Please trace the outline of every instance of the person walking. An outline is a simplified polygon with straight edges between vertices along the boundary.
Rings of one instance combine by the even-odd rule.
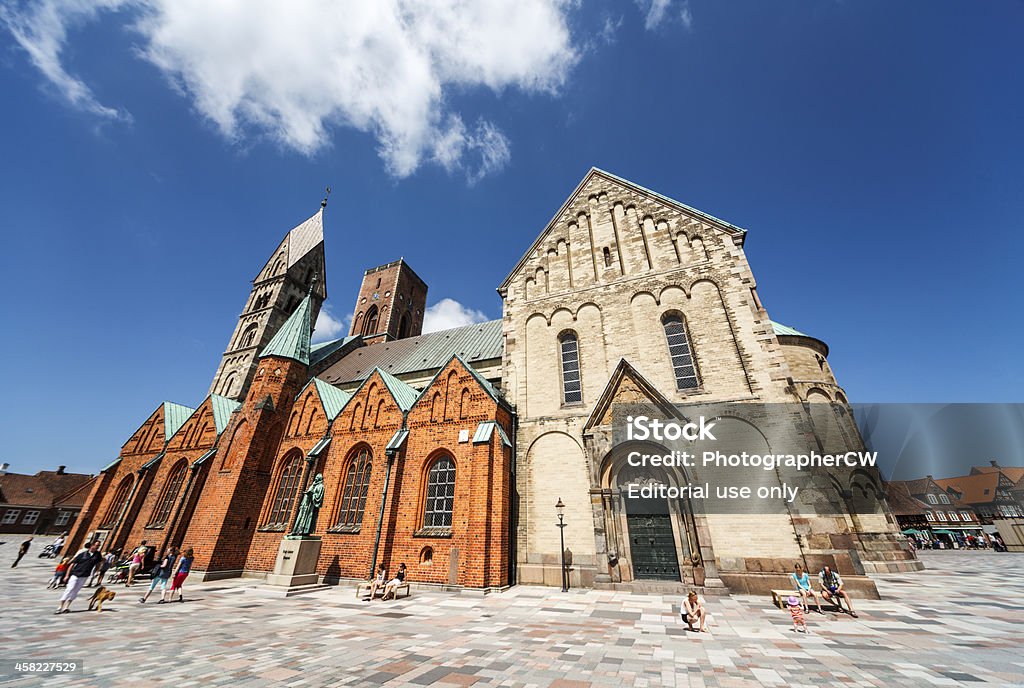
[[[23,557],[27,554],[31,542],[33,538],[29,537],[23,542],[19,548],[17,556],[13,563],[11,568],[15,568]]]
[[[66,533],[63,533],[54,540],[52,544],[52,549],[53,547],[51,558],[55,558],[60,555],[62,549],[66,541]]]
[[[103,556],[100,566],[98,567],[86,587],[91,587],[103,583],[103,579],[107,572],[116,560],[116,556],[113,552],[108,550]]]
[[[160,603],[173,601],[174,592],[178,592],[178,601],[183,602],[182,586],[190,571],[192,563],[194,559],[194,548],[188,547],[180,558],[172,583],[170,594],[162,596]]]
[[[56,567],[52,578],[46,589],[55,589],[61,585],[65,574],[70,565],[70,558],[64,557]]]
[[[161,587],[161,601],[163,601],[163,597],[167,590],[167,586],[176,561],[178,552],[176,548],[172,547],[167,550],[154,571],[151,583],[149,589],[144,596],[139,599],[139,603],[145,603],[150,595],[156,588],[159,584]]]
[[[94,541],[87,544],[87,548],[75,556],[65,576],[66,589],[60,599],[60,605],[55,614],[68,613],[71,603],[75,600],[81,589],[103,557],[99,553],[100,541]]]

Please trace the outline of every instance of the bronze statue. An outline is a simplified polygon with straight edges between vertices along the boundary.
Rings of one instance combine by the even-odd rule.
[[[309,536],[315,529],[319,510],[322,506],[325,492],[322,474],[317,474],[309,488],[303,494],[294,526],[291,532],[292,536]]]

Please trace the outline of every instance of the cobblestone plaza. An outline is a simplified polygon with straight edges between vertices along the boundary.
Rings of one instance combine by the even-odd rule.
[[[164,684],[180,687],[213,685],[492,686],[583,688],[590,686],[887,686],[1024,685],[1024,658],[1020,653],[1024,556],[980,551],[922,552],[927,569],[918,573],[874,575],[883,600],[854,600],[859,619],[832,612],[808,614],[809,636],[793,633],[789,615],[761,596],[732,596],[708,599],[713,621],[710,634],[687,633],[677,614],[679,600],[657,595],[592,590],[561,593],[555,589],[525,586],[482,597],[420,589],[396,602],[360,602],[349,585],[286,599],[247,579],[187,584],[185,604],[138,604],[144,586],[116,587],[118,595],[101,614],[86,612],[88,588],[66,615],[54,616],[59,592],[45,589],[54,563],[31,552],[16,569],[8,568],[18,542],[8,537],[1,549],[0,583],[6,599],[0,622],[6,671],[13,660],[74,660],[84,663],[85,673],[58,678],[4,674],[0,684],[16,686],[52,685],[101,686]]]

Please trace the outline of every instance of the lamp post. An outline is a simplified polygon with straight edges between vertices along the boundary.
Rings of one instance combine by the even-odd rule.
[[[560,497],[556,505],[556,510],[559,521],[558,526],[560,530],[560,556],[561,568],[562,592],[568,592],[568,577],[565,562],[564,528],[566,527],[564,520],[564,512],[565,506]]]

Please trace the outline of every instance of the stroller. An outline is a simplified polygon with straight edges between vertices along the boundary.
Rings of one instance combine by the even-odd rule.
[[[55,558],[57,555],[57,548],[52,544],[45,546],[38,555],[39,558]]]
[[[130,560],[126,560],[114,564],[110,567],[107,573],[107,584],[116,584],[125,583],[128,578]]]

